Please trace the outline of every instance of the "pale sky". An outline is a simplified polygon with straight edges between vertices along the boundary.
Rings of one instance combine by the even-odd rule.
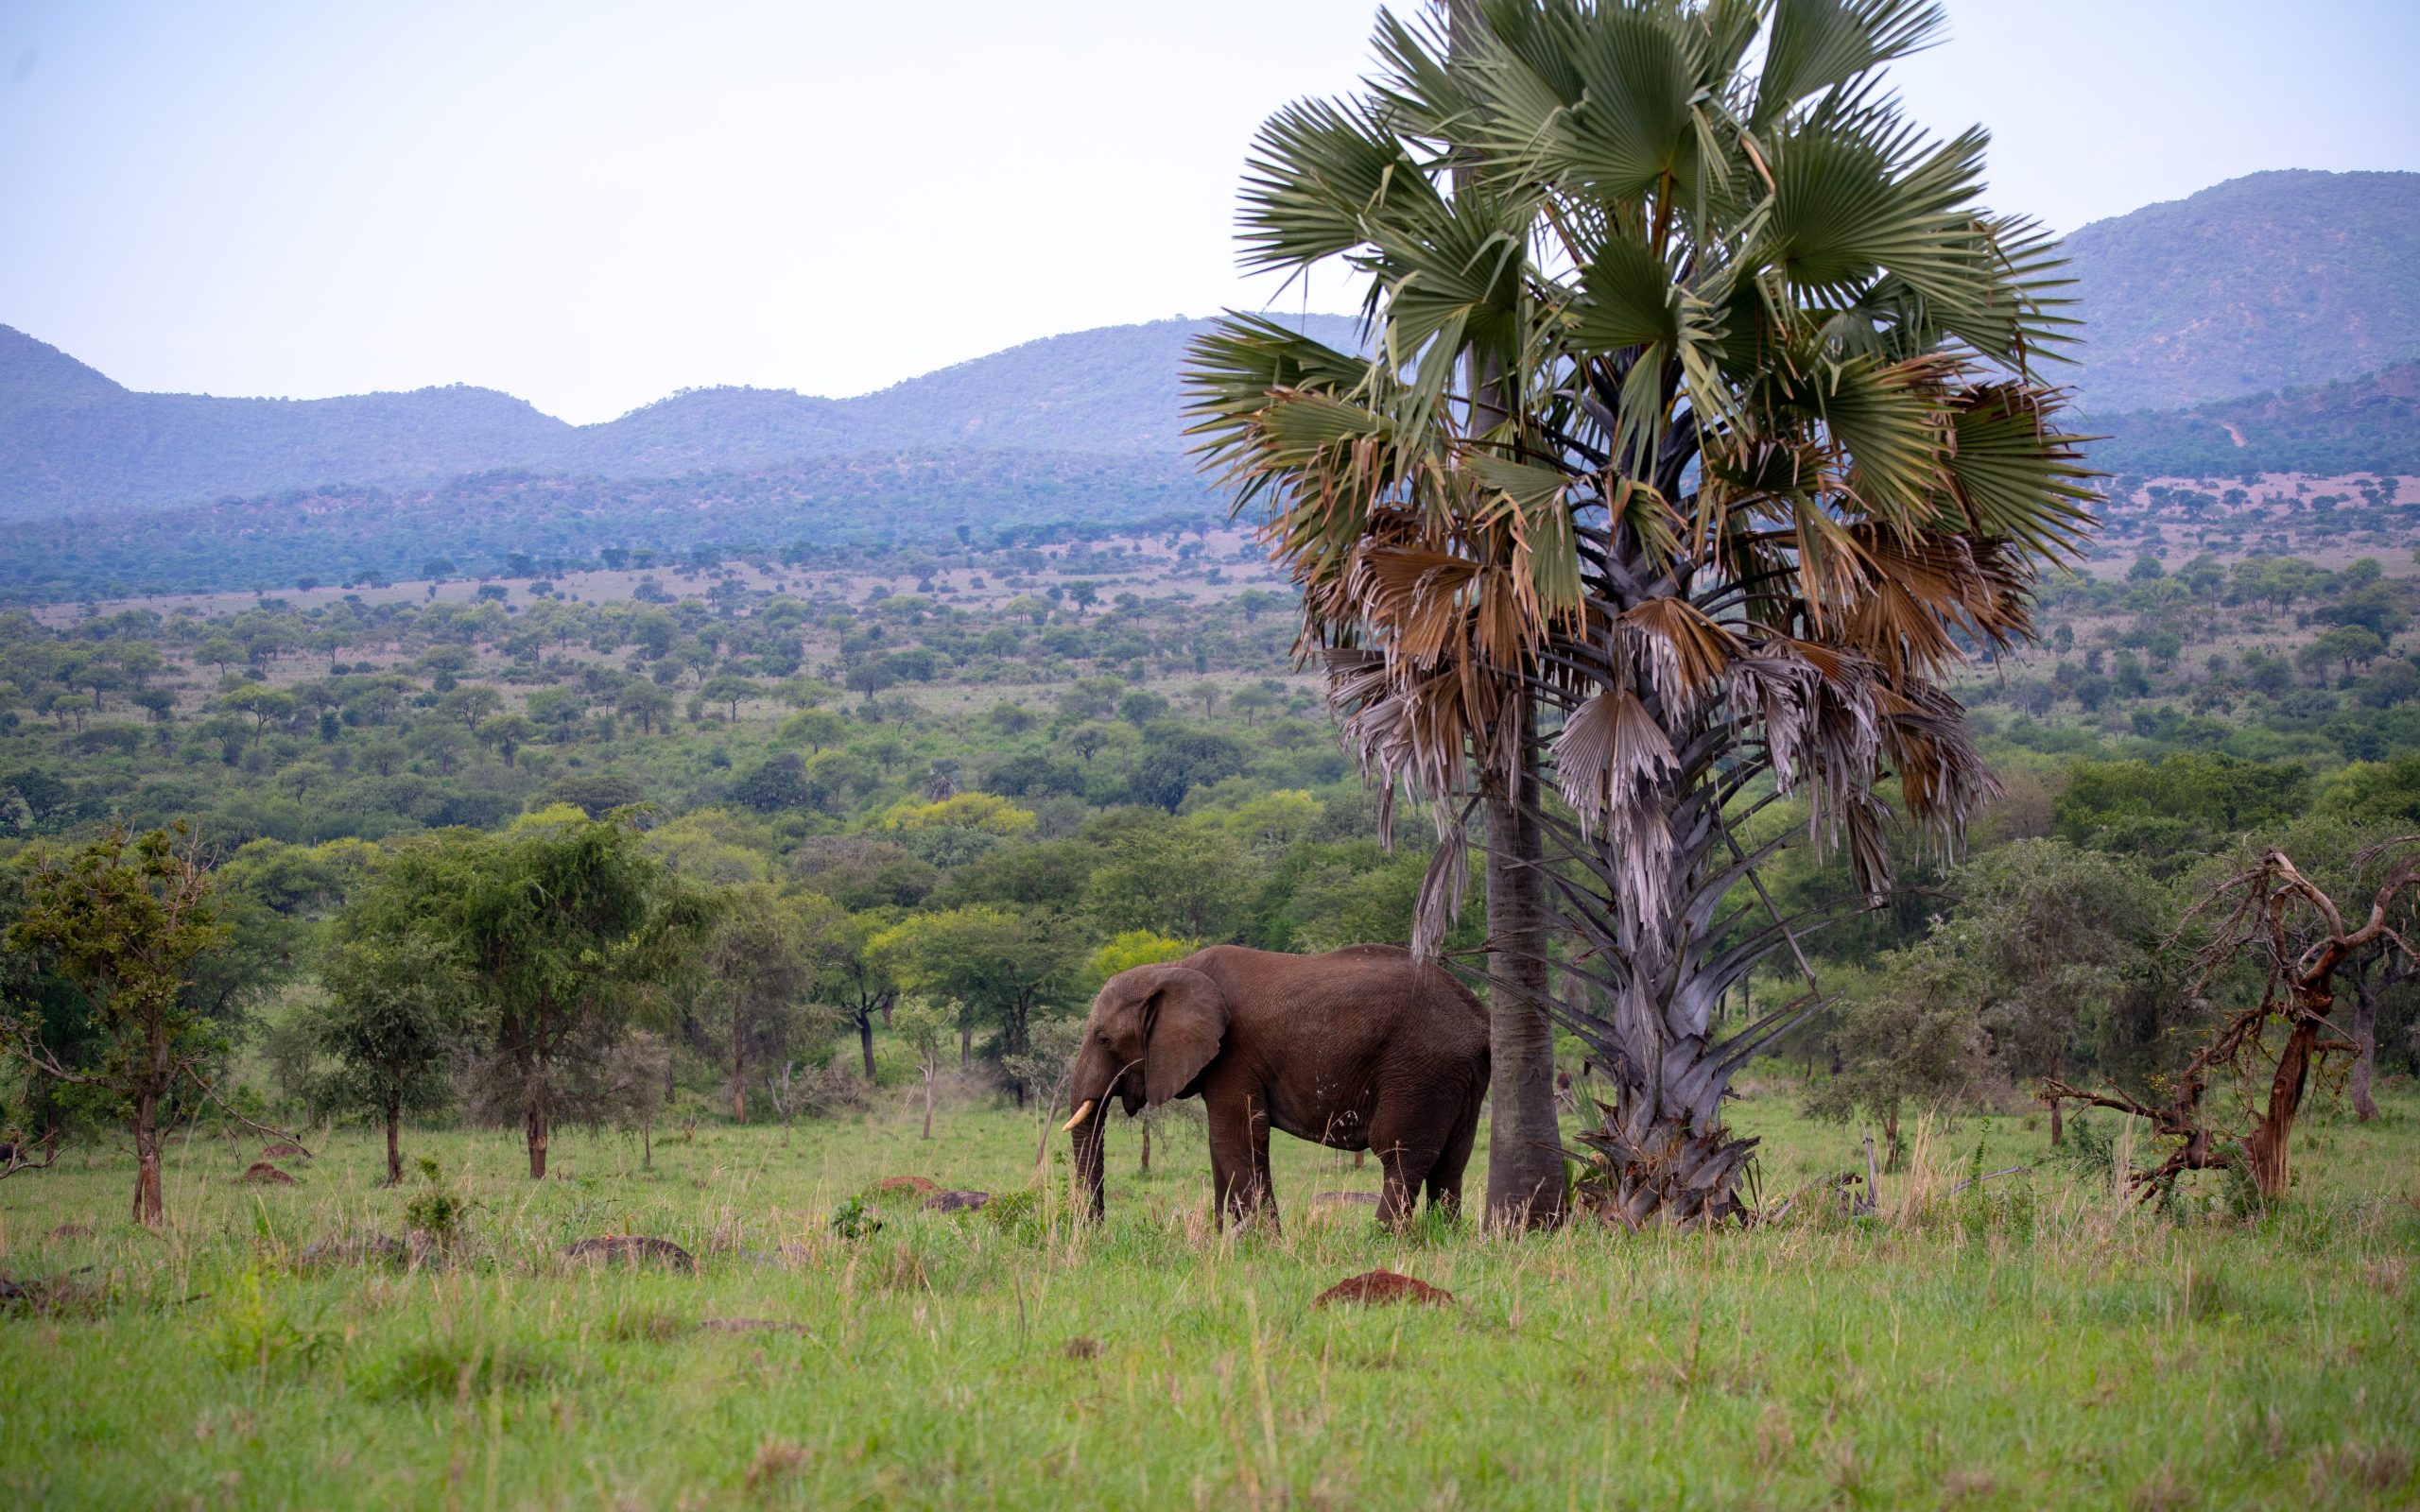
[[[138,388],[302,398],[462,381],[506,389],[578,422],[607,419],[680,387],[730,382],[843,396],[1059,331],[1262,304],[1274,291],[1234,273],[1230,232],[1236,174],[1255,125],[1289,97],[1349,91],[1367,66],[1370,0],[833,3],[828,0],[529,3],[509,0],[248,0],[147,5],[97,0],[0,0],[0,318]],[[1950,0],[1951,40],[1895,75],[1917,117],[1941,132],[1979,121],[1993,130],[1992,202],[2066,229],[2263,168],[2420,168],[2420,0]],[[1347,307],[1332,287],[1311,295],[1312,308]]]

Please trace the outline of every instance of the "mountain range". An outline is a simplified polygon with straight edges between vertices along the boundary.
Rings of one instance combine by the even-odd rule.
[[[1178,372],[1184,349],[1207,322],[1175,319],[1047,337],[848,400],[729,387],[683,391],[602,424],[574,427],[505,392],[464,386],[301,402],[135,392],[27,334],[0,325],[0,517],[23,521],[224,505],[227,500],[367,488],[428,491],[451,479],[502,471],[605,482],[752,473],[804,466],[819,478],[884,475],[880,468],[812,466],[842,457],[925,458],[940,475],[970,471],[948,458],[981,454],[1026,458],[1010,469],[1027,477],[1099,476],[1112,458],[1134,458],[1163,503],[1183,474]],[[2420,173],[2262,173],[2083,228],[2066,240],[2086,338],[2056,377],[2070,384],[2092,428],[2113,431],[2129,468],[2168,472],[2158,449],[2245,464],[2210,449],[2224,428],[2191,407],[2287,389],[2312,391],[2285,404],[2311,435],[2310,408],[2351,400],[2324,387],[2420,357]],[[2362,465],[2361,439],[2399,414],[2400,387],[2334,433],[2334,455]],[[1313,315],[1308,329],[1339,345],[1357,339],[1349,318]]]
[[[422,483],[505,468],[614,480],[754,470],[817,457],[966,451],[1171,456],[1183,451],[1178,374],[1184,348],[1209,322],[1174,319],[1040,339],[854,399],[833,400],[771,389],[717,387],[681,392],[599,425],[572,426],[500,391],[463,386],[319,400],[239,399],[135,392],[29,335],[0,325],[0,515],[23,517],[118,507],[155,507],[326,485]],[[1351,346],[1355,323],[1341,317],[1309,316],[1307,329],[1323,339]]]

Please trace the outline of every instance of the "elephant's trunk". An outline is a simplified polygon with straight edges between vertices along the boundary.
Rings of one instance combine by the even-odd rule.
[[[1080,1194],[1079,1211],[1097,1220],[1104,1215],[1105,1131],[1109,1110],[1104,1099],[1088,1099],[1080,1103],[1076,1116],[1070,1119],[1067,1126],[1073,1137],[1076,1174]]]
[[[1141,1098],[1136,1061],[1120,1062],[1115,1054],[1093,1045],[1080,1054],[1069,1081],[1073,1113],[1062,1126],[1072,1138],[1080,1204],[1097,1219],[1104,1214],[1105,1132],[1113,1100],[1124,1100],[1131,1114]]]

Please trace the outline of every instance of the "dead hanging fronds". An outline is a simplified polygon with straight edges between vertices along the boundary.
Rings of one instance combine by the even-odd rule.
[[[2332,1022],[2336,971],[2355,955],[2375,946],[2412,958],[2411,946],[2387,921],[2397,898],[2420,885],[2420,835],[2407,835],[2367,849],[2354,858],[2357,866],[2389,855],[2393,863],[2369,900],[2366,913],[2349,920],[2337,902],[2310,881],[2281,850],[2268,849],[2255,866],[2216,885],[2188,913],[2167,943],[2171,949],[2194,920],[2226,911],[2208,940],[2195,952],[2196,972],[2187,990],[2205,1008],[2221,975],[2245,963],[2260,970],[2258,1000],[2228,1013],[2180,1073],[2160,1086],[2167,1099],[2153,1102],[2114,1088],[2091,1092],[2054,1078],[2044,1081],[2043,1096],[2114,1109],[2144,1120],[2172,1146],[2163,1162],[2132,1177],[2146,1198],[2187,1170],[2240,1168],[2265,1199],[2283,1195],[2290,1182],[2290,1142],[2314,1068],[2326,1055],[2353,1053],[2354,1041]],[[2224,1121],[2207,1106],[2211,1091],[2222,1081],[2232,1084],[2244,1113]]]

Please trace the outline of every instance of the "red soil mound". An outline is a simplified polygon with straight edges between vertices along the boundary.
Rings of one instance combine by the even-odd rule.
[[[1455,1301],[1453,1294],[1412,1278],[1379,1268],[1344,1280],[1315,1298],[1314,1307],[1343,1303],[1384,1304],[1413,1302],[1443,1305]]]

